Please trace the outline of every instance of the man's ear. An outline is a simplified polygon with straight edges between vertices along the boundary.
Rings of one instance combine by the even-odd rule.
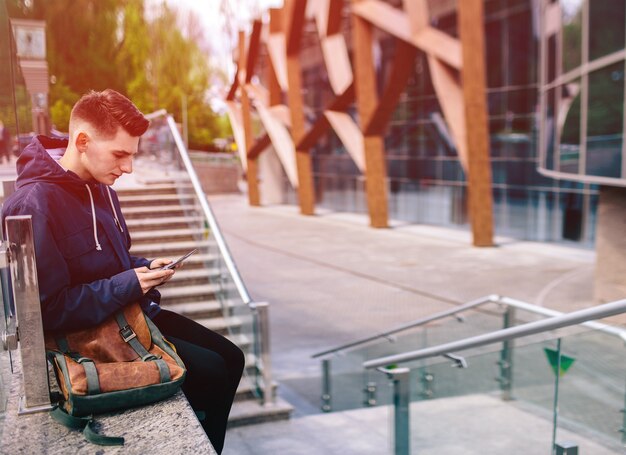
[[[86,133],[81,131],[76,137],[75,144],[77,150],[82,153],[86,152],[89,141],[89,137]]]

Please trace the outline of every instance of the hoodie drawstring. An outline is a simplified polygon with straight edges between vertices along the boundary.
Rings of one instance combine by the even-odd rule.
[[[120,231],[121,232],[123,233],[124,231],[118,218],[111,194],[110,189],[107,185],[106,187],[111,207],[114,217],[116,224]]]
[[[85,184],[88,193],[90,198],[92,215],[94,239],[96,244],[96,250],[98,251],[102,251],[102,248],[98,240],[97,233],[97,227],[95,209],[94,201],[92,193],[90,188],[88,184]]]

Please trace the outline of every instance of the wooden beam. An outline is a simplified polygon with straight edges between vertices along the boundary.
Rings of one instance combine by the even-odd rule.
[[[242,119],[244,134],[244,148],[246,157],[253,141],[250,102],[247,91],[244,87],[240,87],[240,94],[242,115]],[[258,182],[258,165],[256,159],[249,159],[247,162],[247,169],[246,174],[248,185],[248,199],[251,206],[260,206],[260,196]],[[246,56],[245,33],[242,31],[239,32],[239,67],[244,68],[246,61]]]
[[[308,149],[314,146],[316,141],[325,133],[330,125],[324,115],[320,115],[313,125],[302,139],[296,146],[297,148]],[[341,95],[336,98],[326,107],[325,111],[343,111],[354,101],[355,93],[353,83]]]
[[[282,33],[270,33],[267,42],[267,48],[271,64],[273,67],[278,82],[282,91],[287,91],[288,85],[285,40],[285,35]]]
[[[249,150],[247,156],[248,159],[255,159],[265,150],[271,145],[271,141],[269,136],[267,133],[256,139],[252,146]]]
[[[438,58],[454,68],[460,69],[462,62],[461,46],[456,39],[432,27],[426,27],[413,34],[410,20],[408,15],[402,11],[378,0],[364,0],[353,7],[353,13],[393,36],[413,45]]]
[[[322,51],[328,74],[330,84],[333,91],[336,95],[344,92],[349,85],[353,82],[353,75],[346,43],[342,34],[335,34],[334,35],[323,38],[321,42]]]
[[[375,68],[372,53],[373,41],[371,24],[358,15],[352,14],[353,30],[353,42],[355,83],[357,104],[360,119],[367,119],[372,117],[378,103]],[[382,136],[378,135],[364,136],[364,145],[366,188],[366,194],[371,226],[381,228],[388,226],[387,176],[384,152],[384,142]],[[353,10],[365,0],[353,0]],[[361,123],[361,131],[365,125]]]
[[[365,174],[366,166],[364,152],[364,142],[363,135],[356,124],[348,113],[332,111],[325,111],[324,115],[339,138],[353,160],[361,172]]]
[[[408,80],[414,68],[415,60],[418,50],[412,45],[396,39],[396,48],[393,62],[389,77],[379,103],[371,116],[364,121],[363,129],[364,135],[384,135],[388,122],[397,106],[398,100],[405,88]]]
[[[236,102],[227,100],[226,103],[229,119],[235,141],[237,145],[237,149],[243,169],[247,171],[247,157],[245,141],[245,135],[243,127],[243,119],[240,104]]]
[[[473,235],[473,245],[478,246],[493,246],[493,218],[492,183],[489,148],[489,131],[487,117],[485,62],[484,25],[483,20],[483,0],[464,0],[459,2],[458,9],[458,21],[463,53],[463,68],[462,72],[463,88],[463,94],[465,102],[465,114],[467,126],[468,162],[468,188],[470,219]]]
[[[288,16],[287,43],[287,56],[299,55],[303,27],[305,23],[306,4],[307,0],[285,0],[285,11],[287,11]]]
[[[341,33],[341,26],[342,16],[344,4],[343,0],[330,0],[329,3],[327,25],[325,35],[330,36]]]
[[[237,64],[236,71],[236,72],[234,76],[233,82],[226,97],[226,100],[229,101],[234,100],[236,93],[237,90],[239,86],[239,67]]]
[[[457,72],[441,62],[433,56],[428,55],[428,65],[431,76],[431,80],[435,89],[440,106],[451,133],[462,166],[466,174],[468,173],[467,143],[465,109],[463,93],[458,76]]]
[[[245,82],[249,83],[254,73],[254,71],[258,58],[260,47],[260,39],[262,26],[262,22],[259,20],[255,20],[253,23],[253,27],[252,32],[249,39],[249,42],[246,66],[246,77]]]
[[[293,188],[299,188],[299,178],[296,166],[296,156],[294,144],[287,128],[283,125],[281,121],[273,116],[269,109],[259,103],[256,106],[259,117],[266,131],[270,138],[275,151]]]
[[[403,0],[403,6],[408,16],[412,34],[415,34],[429,26],[430,22],[429,9],[427,0]]]

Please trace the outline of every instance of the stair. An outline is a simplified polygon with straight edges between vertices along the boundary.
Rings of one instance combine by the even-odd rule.
[[[225,269],[216,243],[211,239],[199,207],[189,183],[176,184],[163,180],[156,183],[116,189],[132,240],[131,254],[145,258],[168,257],[174,259],[196,247],[199,252],[189,257],[168,283],[159,288],[162,296],[161,307],[180,313],[223,335],[239,346],[246,354],[246,371],[237,392],[229,420],[229,427],[289,418],[292,410],[290,405],[277,397],[275,405],[263,406],[255,395],[256,388],[252,382],[257,369],[252,340],[252,316],[244,303],[240,300],[230,277]]]

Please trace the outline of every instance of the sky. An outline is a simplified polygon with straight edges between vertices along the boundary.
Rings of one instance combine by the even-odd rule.
[[[197,17],[203,29],[206,40],[205,50],[212,58],[217,60],[217,64],[230,66],[232,58],[232,47],[236,46],[237,42],[231,42],[224,32],[225,18],[220,12],[221,3],[227,3],[227,7],[237,16],[234,24],[247,29],[251,24],[251,18],[270,7],[279,7],[283,5],[283,0],[166,0],[168,5],[175,7],[183,17],[191,13]],[[152,3],[160,4],[163,0],[151,0]]]

